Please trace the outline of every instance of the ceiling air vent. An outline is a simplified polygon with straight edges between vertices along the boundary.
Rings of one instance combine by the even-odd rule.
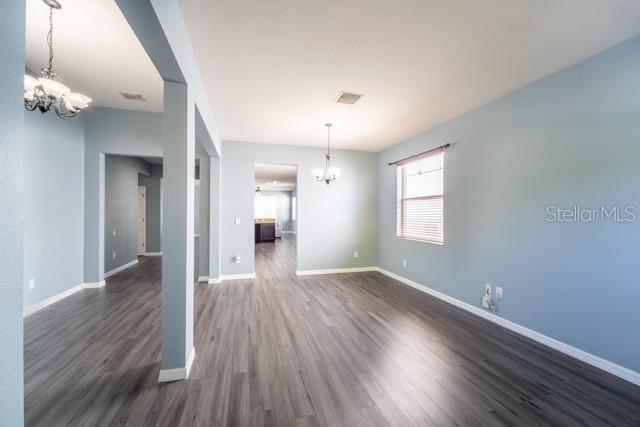
[[[338,97],[337,96],[336,102],[340,103],[349,104],[355,104],[363,95],[353,93],[345,92],[341,92]]]
[[[124,92],[120,92],[120,93],[125,99],[129,100],[142,102],[146,102],[146,100],[143,95],[139,94],[130,93]]]

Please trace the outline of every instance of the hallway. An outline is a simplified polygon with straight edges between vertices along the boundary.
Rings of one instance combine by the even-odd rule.
[[[283,233],[281,238],[271,242],[265,242],[255,243],[255,268],[257,277],[268,277],[272,278],[279,277],[291,277],[295,276],[296,264],[296,235],[291,233]]]

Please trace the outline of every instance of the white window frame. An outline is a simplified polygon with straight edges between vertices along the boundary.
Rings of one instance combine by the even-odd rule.
[[[444,245],[444,205],[445,185],[444,180],[445,158],[444,149],[438,149],[421,156],[412,158],[397,164],[396,178],[397,182],[396,209],[396,237],[405,240],[409,240],[438,245]],[[406,183],[406,177],[407,166],[411,164],[435,156],[442,156],[441,165],[439,171],[442,184],[441,192],[432,195],[412,197],[405,197]],[[407,202],[413,200],[441,200],[441,214],[440,227],[441,233],[437,237],[434,232],[429,236],[422,238],[420,236],[409,234],[404,228],[404,223],[406,216],[405,211]],[[425,231],[425,235],[430,234]]]

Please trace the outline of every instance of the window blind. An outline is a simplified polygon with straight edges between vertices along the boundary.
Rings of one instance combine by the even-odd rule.
[[[398,163],[397,168],[397,237],[440,244],[444,242],[443,214],[444,202],[444,187],[443,183],[444,159],[444,150],[440,149],[429,153],[422,157],[412,158],[402,163]]]

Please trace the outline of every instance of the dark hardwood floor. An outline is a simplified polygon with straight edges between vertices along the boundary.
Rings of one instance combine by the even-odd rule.
[[[218,285],[199,284],[196,289],[196,358],[188,381],[158,384],[161,258],[142,258],[139,265],[111,277],[104,289],[82,291],[25,319],[25,418],[27,425],[247,425],[302,426],[521,425],[640,425],[640,388],[537,344],[377,273],[295,277],[295,239],[289,234],[280,242],[256,244],[256,280],[228,281]]]

